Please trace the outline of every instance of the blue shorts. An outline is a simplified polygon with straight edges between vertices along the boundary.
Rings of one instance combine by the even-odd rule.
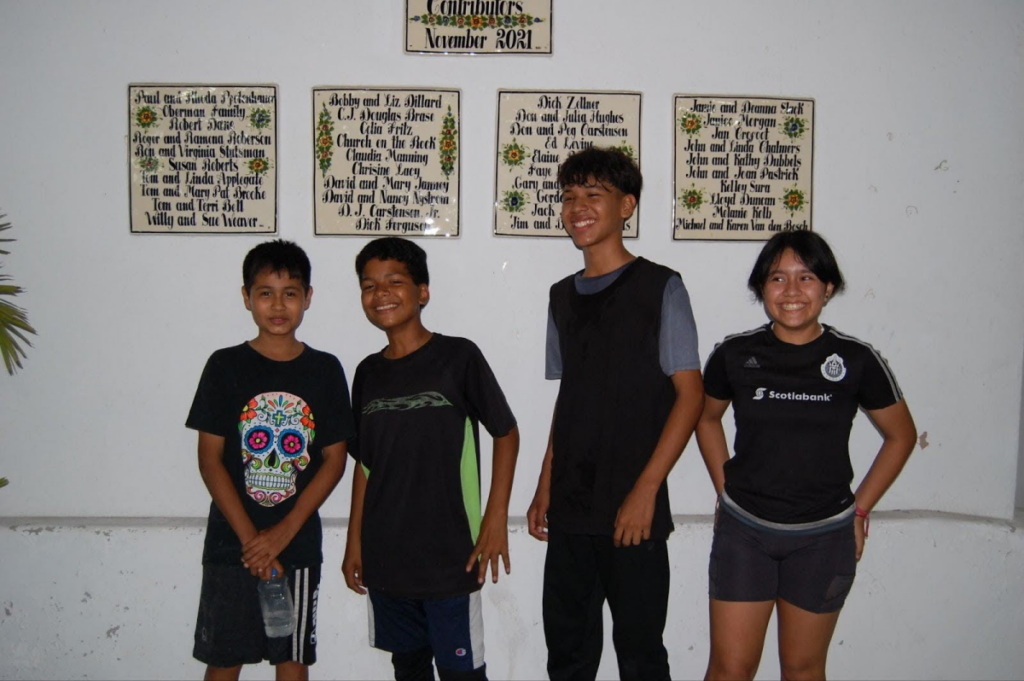
[[[369,640],[371,647],[395,653],[410,653],[427,648],[431,648],[438,669],[469,673],[484,666],[484,647],[480,591],[445,599],[414,599],[394,597],[370,588],[368,609],[369,621]]]

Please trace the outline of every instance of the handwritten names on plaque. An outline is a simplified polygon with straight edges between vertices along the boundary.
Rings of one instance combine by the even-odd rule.
[[[277,87],[264,85],[231,85],[135,84],[128,87],[129,130],[128,147],[131,229],[132,233],[276,233],[276,151]]]
[[[811,229],[814,99],[693,95],[677,94],[674,99],[675,129],[675,192],[673,217],[674,239],[739,240],[767,240],[778,231]]]
[[[513,91],[500,90],[498,100],[497,142],[495,180],[495,235],[567,237],[560,222],[561,191],[557,182],[558,167],[567,156],[577,151],[595,146],[618,148],[640,164],[640,130],[641,94],[632,92],[589,92]],[[638,235],[639,208],[626,223],[623,234],[629,239]]]
[[[314,90],[314,175],[315,233],[319,235],[414,236],[459,236],[460,144],[460,93],[456,90],[392,88],[318,88]]]

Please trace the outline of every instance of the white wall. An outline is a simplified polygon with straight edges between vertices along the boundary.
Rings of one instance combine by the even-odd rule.
[[[32,519],[16,526],[0,528],[0,555],[4,555],[4,578],[0,583],[0,679],[177,679],[201,677],[203,666],[191,658],[201,568],[197,561],[175,561],[174,556],[199,556],[204,528],[201,521],[135,523],[103,522],[83,527]],[[1020,679],[1024,674],[1024,654],[1019,635],[1024,629],[1024,531],[1024,525],[927,514],[893,513],[873,518],[872,531],[852,593],[840,619],[829,655],[829,677],[837,679]],[[485,647],[490,679],[545,679],[546,675],[539,586],[544,550],[518,523],[509,537],[514,573],[484,588]],[[368,649],[366,601],[346,589],[338,567],[343,553],[344,529],[336,522],[325,530],[325,560],[318,611],[318,661],[311,673],[314,679],[393,679],[388,654]],[[665,640],[674,679],[702,678],[709,653],[707,613],[707,553],[712,531],[705,518],[680,517],[670,544],[672,581]],[[779,678],[775,623],[770,625],[758,679]],[[606,612],[605,651],[598,679],[618,678]],[[246,667],[243,679],[273,679],[270,665]]]
[[[555,0],[554,55],[550,57],[406,57],[402,52],[403,3],[378,1],[173,3],[0,1],[0,208],[14,225],[13,254],[3,258],[4,272],[28,290],[20,299],[39,333],[24,370],[15,377],[0,376],[0,474],[12,484],[0,492],[0,517],[56,516],[63,523],[88,526],[88,517],[121,517],[127,529],[160,538],[144,548],[147,559],[172,567],[189,594],[182,612],[193,611],[198,542],[166,528],[134,529],[141,518],[202,518],[209,502],[194,465],[195,436],[182,426],[205,357],[214,349],[253,336],[252,324],[239,301],[241,257],[260,237],[131,236],[128,229],[125,87],[131,82],[273,82],[279,85],[279,234],[302,244],[312,255],[315,301],[299,335],[313,346],[336,353],[349,371],[385,338],[362,318],[351,263],[364,238],[313,238],[309,131],[312,85],[418,85],[462,88],[462,237],[422,242],[431,260],[432,302],[425,315],[428,327],[477,340],[492,364],[519,419],[524,439],[511,515],[522,515],[531,499],[557,385],[542,380],[544,315],[548,285],[582,265],[570,242],[492,237],[494,126],[497,88],[632,89],[644,92],[642,149],[645,188],[639,239],[629,248],[682,272],[692,297],[704,356],[726,334],[758,325],[764,314],[751,303],[743,283],[759,247],[755,244],[672,243],[671,216],[671,97],[674,92],[797,95],[816,97],[814,227],[832,241],[849,281],[849,290],[829,306],[825,320],[874,344],[894,367],[921,431],[928,433],[881,508],[947,511],[988,517],[1011,518],[1017,478],[1024,315],[1020,270],[1024,262],[1019,196],[1024,181],[1024,137],[1016,120],[1024,103],[1024,4],[1010,2],[733,3],[613,2],[609,0]],[[53,582],[95,559],[73,542],[24,543],[39,568],[19,577],[19,594],[43,601]],[[708,513],[714,496],[694,445],[670,477],[675,513]],[[110,546],[108,586],[136,606],[151,611],[161,600],[146,582],[122,580],[112,566],[140,548],[127,544]],[[510,582],[513,606],[531,615],[528,657],[537,657],[536,577]],[[862,417],[853,430],[854,464],[858,477],[866,471],[879,437]],[[30,620],[17,629],[15,658],[42,654],[33,650],[55,620]],[[678,554],[682,569],[699,574],[705,561],[707,536]],[[899,642],[909,656],[932,650],[919,634],[899,628]],[[325,517],[343,518],[348,510],[347,480],[324,508]],[[877,615],[854,609],[843,621],[869,632]],[[972,581],[975,564],[947,576],[955,584]],[[166,632],[151,622],[146,645],[156,646]],[[977,623],[963,619],[957,631],[975,632]],[[1000,662],[1024,674],[1018,657]],[[67,640],[75,629],[56,629]]]
[[[463,90],[463,237],[424,243],[433,269],[433,299],[425,318],[429,328],[474,338],[490,359],[522,426],[523,454],[512,512],[525,512],[546,438],[556,386],[541,379],[547,286],[582,264],[571,242],[493,237],[491,226],[496,89],[500,87],[633,89],[643,91],[643,160],[647,183],[640,237],[632,249],[681,270],[692,296],[704,356],[725,334],[757,325],[765,318],[742,287],[758,244],[673,243],[670,239],[672,94],[678,91],[816,96],[815,227],[832,241],[849,278],[849,291],[829,307],[827,321],[876,345],[893,365],[929,447],[919,452],[883,507],[935,509],[1009,518],[1014,508],[1024,312],[1019,304],[1024,243],[1017,200],[1024,171],[1024,145],[1015,118],[1023,95],[1020,37],[1024,8],[1015,3],[741,4],[560,0],[556,4],[554,57],[416,57],[402,54],[402,2],[341,3],[3,3],[0,42],[4,163],[0,164],[0,202],[19,238],[5,268],[28,292],[21,298],[40,334],[23,373],[0,381],[1,423],[11,485],[0,504],[12,515],[197,516],[207,500],[193,466],[194,435],[181,427],[204,360],[213,349],[253,336],[253,327],[238,298],[240,258],[261,237],[129,235],[126,189],[126,85],[130,82],[276,82],[279,86],[279,230],[311,251],[316,295],[300,337],[340,356],[349,370],[385,340],[361,315],[351,263],[364,238],[312,238],[311,86],[321,84],[455,85]],[[676,512],[706,512],[713,494],[693,445],[670,479]],[[879,441],[863,419],[853,434],[856,470],[862,475]],[[328,502],[327,516],[345,516],[345,493]]]

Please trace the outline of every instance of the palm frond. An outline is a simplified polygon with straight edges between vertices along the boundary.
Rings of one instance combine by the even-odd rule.
[[[10,229],[12,225],[8,222],[0,223],[0,232]],[[6,243],[13,242],[15,239],[5,238],[0,239],[0,243]],[[9,251],[4,250],[0,249],[0,255],[8,255]],[[6,217],[6,214],[0,214],[0,220]]]
[[[21,359],[26,357],[25,346],[32,347],[28,335],[36,335],[36,330],[29,324],[26,310],[3,298],[12,298],[22,293],[21,287],[8,283],[12,277],[8,275],[0,275],[0,356],[2,356],[5,368],[9,375],[13,375],[16,369],[22,368]],[[10,222],[0,222],[0,231],[5,231],[11,228]],[[3,238],[0,243],[9,243],[15,239]],[[8,251],[0,249],[0,255],[9,255]],[[0,214],[0,221],[7,215]]]

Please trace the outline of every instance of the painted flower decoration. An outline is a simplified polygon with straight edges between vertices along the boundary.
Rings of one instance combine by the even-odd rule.
[[[525,193],[520,190],[512,190],[503,192],[503,197],[501,203],[501,207],[505,212],[516,213],[523,211],[529,202]]]
[[[484,18],[479,15],[473,15],[470,19],[470,25],[472,29],[478,30],[483,29],[484,25]]]
[[[260,451],[268,445],[268,435],[267,431],[261,428],[255,428],[249,433],[247,442],[252,451]]]
[[[457,27],[461,28],[465,26],[466,22],[466,17],[460,15],[460,16],[456,17],[455,22]]]
[[[501,155],[503,162],[510,168],[521,166],[529,152],[528,148],[519,144],[514,138],[512,143],[505,145],[502,150]]]
[[[457,152],[457,142],[455,136],[457,132],[457,127],[454,115],[449,105],[441,124],[440,148],[439,150],[441,165],[441,171],[447,178],[454,170],[454,165]]]
[[[783,133],[791,139],[798,139],[802,137],[806,130],[806,122],[804,119],[796,117],[788,117],[784,120],[782,128]]]
[[[137,124],[142,128],[148,129],[156,125],[159,120],[159,117],[154,109],[149,106],[143,106],[137,110],[135,116]]]
[[[618,151],[627,156],[630,160],[635,162],[634,149],[632,145],[624,144],[613,148],[614,150]]]
[[[250,399],[248,403],[242,408],[240,420],[243,421],[247,421],[256,417],[255,408],[259,405],[255,399]]]
[[[680,196],[680,203],[687,209],[688,213],[699,212],[704,202],[704,198],[703,189],[698,189],[691,183],[691,189],[685,190]]]
[[[492,28],[496,27],[498,23],[498,18],[494,16],[490,16],[489,18],[488,16],[487,22],[488,26]]]
[[[249,118],[250,125],[258,130],[264,129],[270,126],[271,122],[271,114],[268,108],[254,108],[251,112]]]
[[[137,159],[137,164],[140,170],[147,173],[156,172],[160,167],[160,161],[156,157],[148,156]]]
[[[261,175],[269,169],[270,165],[269,161],[263,157],[259,157],[250,160],[247,165],[251,173],[258,175]]]
[[[318,116],[317,127],[317,134],[315,142],[315,152],[318,160],[318,164],[323,176],[330,169],[332,160],[333,150],[333,123],[330,113],[324,103],[321,111]]]
[[[691,136],[696,134],[702,129],[702,124],[700,115],[694,112],[686,112],[680,120],[680,124],[682,131]]]
[[[803,209],[806,204],[806,200],[804,192],[794,187],[786,192],[783,196],[783,207],[791,213],[791,214]]]
[[[315,429],[314,416],[309,406],[305,404],[302,409],[302,414],[301,423],[309,429],[311,430]]]
[[[303,440],[296,434],[292,432],[287,432],[281,437],[280,444],[281,448],[285,453],[293,455],[301,452],[304,446]]]

